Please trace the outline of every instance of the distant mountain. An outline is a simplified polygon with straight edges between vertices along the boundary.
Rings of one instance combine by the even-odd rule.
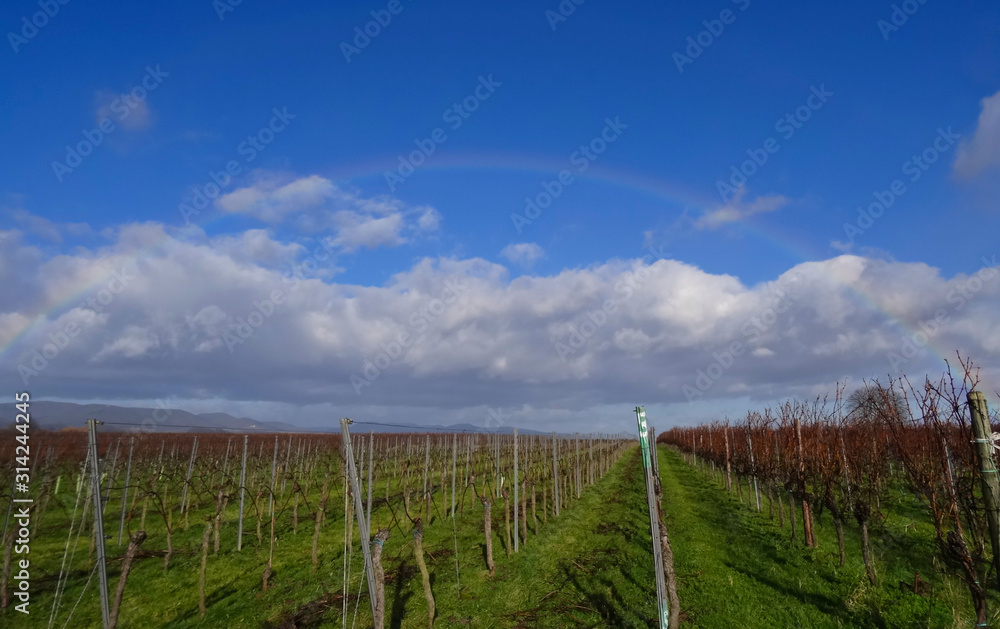
[[[282,422],[263,422],[248,418],[242,418],[219,412],[197,414],[177,409],[159,409],[96,404],[82,404],[48,401],[33,401],[30,406],[32,427],[37,429],[56,430],[67,428],[84,428],[87,419],[97,419],[103,422],[102,431],[128,431],[145,425],[159,432],[340,432],[339,422],[324,428],[304,428]],[[440,425],[425,426],[405,423],[385,423],[356,420],[352,423],[352,432],[366,433],[372,430],[379,433],[452,432],[513,434],[513,427],[507,426],[493,429],[466,423],[446,426]],[[14,423],[14,405],[0,407],[0,429]],[[547,433],[519,428],[519,434],[539,435]]]
[[[176,409],[162,409],[127,407],[99,404],[82,404],[47,401],[33,401],[30,405],[32,427],[49,430],[57,430],[69,427],[83,428],[87,419],[97,419],[105,423],[102,431],[126,431],[146,425],[159,432],[200,432],[223,431],[259,432],[295,431],[300,429],[292,425],[279,422],[259,422],[252,419],[235,417],[225,413],[214,413],[196,414]],[[6,426],[14,422],[13,406],[0,408],[0,426]]]

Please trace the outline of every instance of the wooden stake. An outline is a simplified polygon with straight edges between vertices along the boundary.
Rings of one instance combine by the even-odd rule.
[[[248,436],[244,434],[244,441],[241,468],[239,490],[240,495],[239,504],[238,532],[237,545],[237,550],[241,552],[242,546],[244,511],[246,488],[246,466],[247,458]]]
[[[486,562],[491,576],[494,576],[496,570],[493,558],[492,531],[491,512],[492,504],[488,496],[483,499],[484,513],[484,529],[486,549]]]
[[[989,529],[996,577],[1000,580],[1000,477],[993,454],[994,446],[985,394],[980,391],[969,391],[967,398],[971,413],[973,430],[975,439],[975,447],[980,466],[980,477]]]
[[[729,425],[727,420],[725,427],[724,434],[726,469],[726,490],[732,492],[732,478],[730,454],[729,429]]]
[[[458,443],[457,434],[453,434],[453,446],[452,450],[453,460],[451,480],[452,481],[451,494],[451,516],[454,520],[456,513],[456,486],[457,464],[457,447]]]
[[[559,480],[557,454],[557,447],[558,449],[556,433],[553,431],[552,439],[553,447],[552,451],[553,455],[553,489],[554,513],[557,517],[560,512],[560,503]]]
[[[274,442],[274,449],[271,470],[271,479],[269,485],[269,517],[274,514],[275,492],[276,482],[277,460],[278,450],[279,446],[278,441],[278,437],[276,434]]]
[[[193,438],[192,448],[182,493],[181,506],[181,512],[182,514],[187,512],[187,498],[197,452],[198,442],[197,436]]]
[[[518,433],[517,428],[513,428],[513,457],[514,473],[513,477],[514,497],[514,535],[513,546],[514,552],[519,552],[519,539],[520,535],[519,522],[519,493],[518,446]]]
[[[129,450],[122,496],[122,502],[120,520],[120,525],[118,535],[118,544],[120,547],[124,530],[124,523],[127,504],[128,489],[130,480],[131,466],[134,442],[134,437],[131,437],[129,444]]]

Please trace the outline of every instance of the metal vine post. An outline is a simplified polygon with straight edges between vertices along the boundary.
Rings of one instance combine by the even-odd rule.
[[[97,558],[96,557],[100,592],[102,619],[102,626],[106,629],[110,628],[110,616],[109,595],[106,562],[106,549],[104,528],[97,441],[97,424],[102,423],[95,419],[88,419],[87,423],[88,429],[88,443],[92,483],[94,488],[92,494],[94,503],[95,535]]]
[[[656,590],[660,624],[660,629],[668,629],[669,623],[669,613],[667,601],[662,552],[660,541],[657,503],[653,473],[652,457],[656,453],[651,453],[650,438],[650,431],[647,424],[644,406],[635,407],[646,485],[646,489],[656,577]]]
[[[376,584],[370,546],[370,529],[365,517],[365,508],[363,502],[360,498],[361,494],[358,477],[356,472],[353,451],[349,429],[349,425],[353,421],[347,418],[342,418],[340,422],[349,479],[354,495],[358,497],[354,502],[365,565],[365,570],[369,588],[369,595],[373,617],[376,615]]]

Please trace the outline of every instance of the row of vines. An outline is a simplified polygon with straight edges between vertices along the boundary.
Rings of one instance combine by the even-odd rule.
[[[96,561],[92,491],[100,490],[109,566],[114,564],[117,581],[110,583],[111,627],[116,626],[125,599],[150,595],[126,586],[135,561],[159,561],[163,571],[177,570],[171,561],[179,554],[196,559],[198,591],[191,604],[203,618],[210,603],[209,565],[223,557],[257,551],[260,592],[266,592],[278,576],[275,558],[285,538],[311,535],[311,554],[300,558],[338,595],[344,625],[366,607],[370,594],[380,598],[373,625],[383,626],[384,604],[385,555],[393,545],[412,547],[412,557],[419,569],[429,626],[435,623],[435,595],[422,541],[428,527],[444,527],[454,536],[454,571],[458,571],[458,527],[478,527],[485,546],[481,569],[493,576],[497,563],[519,550],[609,470],[630,442],[606,435],[390,434],[363,433],[351,435],[360,495],[355,495],[340,434],[162,434],[103,432],[99,439],[100,481],[90,479],[86,434],[66,431],[35,434],[33,440],[43,448],[33,460],[36,487],[31,518],[31,533],[60,531],[59,557],[51,557],[38,581],[47,593],[47,627],[75,626],[71,619],[78,605],[96,607],[98,592],[93,584],[75,600],[67,599],[67,586],[93,574]],[[370,526],[371,554],[379,584],[372,594],[358,570],[360,533],[355,515],[358,500]],[[14,526],[4,530],[0,607],[8,608]],[[0,462],[12,461],[13,451],[0,451]]]
[[[678,448],[694,463],[717,475],[727,489],[784,526],[787,517],[792,541],[799,539],[806,547],[815,546],[814,516],[825,511],[832,517],[838,542],[840,566],[845,565],[845,526],[856,526],[860,534],[862,557],[868,580],[875,585],[879,571],[870,545],[870,529],[886,518],[885,505],[895,491],[907,491],[921,501],[934,525],[937,559],[967,587],[980,626],[987,626],[988,588],[996,589],[999,575],[992,568],[997,549],[991,547],[986,492],[990,492],[983,476],[997,473],[992,461],[979,460],[969,399],[978,397],[976,369],[960,360],[962,375],[957,379],[950,369],[940,378],[913,385],[905,376],[883,384],[872,382],[848,395],[839,386],[834,400],[789,401],[776,408],[750,412],[739,421],[717,422],[692,428],[675,428],[659,436],[659,442]],[[921,587],[917,576],[912,587]]]

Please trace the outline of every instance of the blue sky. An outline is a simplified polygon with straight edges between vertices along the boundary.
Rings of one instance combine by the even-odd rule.
[[[913,273],[943,289],[977,271],[996,250],[996,167],[1000,160],[1000,102],[986,100],[1000,91],[1000,8],[988,2],[913,2],[904,24],[891,4],[857,2],[772,6],[750,0],[687,4],[574,2],[448,3],[268,3],[246,0],[222,14],[213,2],[149,5],[69,1],[29,38],[22,22],[40,11],[38,2],[8,2],[0,19],[8,40],[3,67],[4,154],[0,158],[0,228],[19,249],[6,260],[8,296],[3,300],[3,360],[13,371],[106,275],[86,275],[79,266],[120,257],[167,265],[183,246],[199,247],[255,273],[288,274],[320,240],[336,251],[312,273],[319,289],[363,299],[371,288],[404,297],[414,292],[422,261],[456,265],[512,302],[523,286],[557,282],[532,297],[535,319],[504,315],[488,324],[470,306],[430,337],[442,367],[428,367],[409,354],[386,376],[414,386],[413,396],[365,401],[356,411],[473,414],[503,404],[526,420],[603,422],[604,405],[657,402],[681,420],[828,386],[840,378],[884,376],[884,350],[845,352],[836,368],[811,372],[798,388],[779,385],[790,364],[824,362],[821,342],[790,344],[784,369],[755,384],[753,365],[691,407],[678,391],[723,340],[695,328],[671,341],[670,307],[628,303],[629,315],[650,320],[603,327],[588,348],[598,363],[617,347],[620,360],[685,362],[676,379],[642,386],[603,378],[590,363],[551,378],[498,372],[505,335],[539,324],[551,338],[559,329],[537,305],[556,294],[585,290],[568,279],[639,260],[653,248],[668,262],[704,273],[689,290],[707,300],[712,282],[735,281],[722,295],[750,298],[804,263],[847,266],[846,255],[867,269],[838,280],[854,305],[864,293],[880,327],[918,328],[929,305],[872,296],[920,286]],[[243,302],[165,306],[129,291],[109,306],[105,321],[34,380],[44,398],[138,400],[160,399],[281,414],[302,404],[358,404],[350,388],[321,389],[298,401],[292,387],[248,391],[224,382],[202,387],[191,373],[220,368],[244,378],[236,353],[183,347],[177,327],[213,306],[234,322]],[[371,333],[371,349],[336,347],[314,361],[339,377],[357,372],[388,330],[406,319],[406,308]],[[233,160],[240,169],[189,226],[178,209]],[[880,217],[850,244],[843,228],[898,179],[906,187]],[[967,349],[989,368],[999,347],[972,336],[965,320],[937,339],[944,348]],[[574,175],[551,205],[518,232],[511,219],[566,169]],[[109,118],[115,126],[72,172],[55,173],[68,152]],[[175,387],[114,387],[105,379],[138,369],[156,381],[181,366]],[[470,378],[461,403],[417,395],[433,379]],[[435,149],[393,190],[385,178],[419,141]],[[767,154],[737,194],[721,198],[718,184],[750,158]],[[367,44],[345,59],[344,45],[386,8],[398,10]],[[292,115],[250,162],[244,142],[270,124],[275,108]],[[313,325],[305,312],[345,323],[330,300],[296,307],[290,331]],[[579,171],[578,150],[601,136],[609,120],[620,121],[605,148]],[[608,389],[585,406],[570,404],[573,386],[603,387]],[[905,164],[927,150],[936,158],[914,181]],[[752,309],[711,299],[713,317]],[[621,330],[659,341],[628,350]],[[976,302],[992,334],[987,307],[995,289],[988,285]],[[513,382],[526,392],[521,403],[497,392]],[[676,55],[692,53],[688,38],[705,43],[679,71]],[[477,105],[465,118],[445,113],[463,100]],[[154,88],[129,102],[125,96],[145,81]],[[927,350],[922,367],[940,369],[939,355]],[[588,310],[561,304],[577,323]],[[144,347],[121,350],[143,329]],[[850,332],[864,335],[875,325],[866,319]],[[194,267],[177,276],[196,281],[204,274]],[[474,361],[468,343],[490,348]],[[811,320],[822,321],[820,304],[810,302]],[[776,123],[802,111],[795,128]],[[866,273],[884,282],[857,286]],[[691,305],[694,322],[708,316]],[[110,371],[94,376],[95,361]],[[447,139],[429,141],[439,127]]]

